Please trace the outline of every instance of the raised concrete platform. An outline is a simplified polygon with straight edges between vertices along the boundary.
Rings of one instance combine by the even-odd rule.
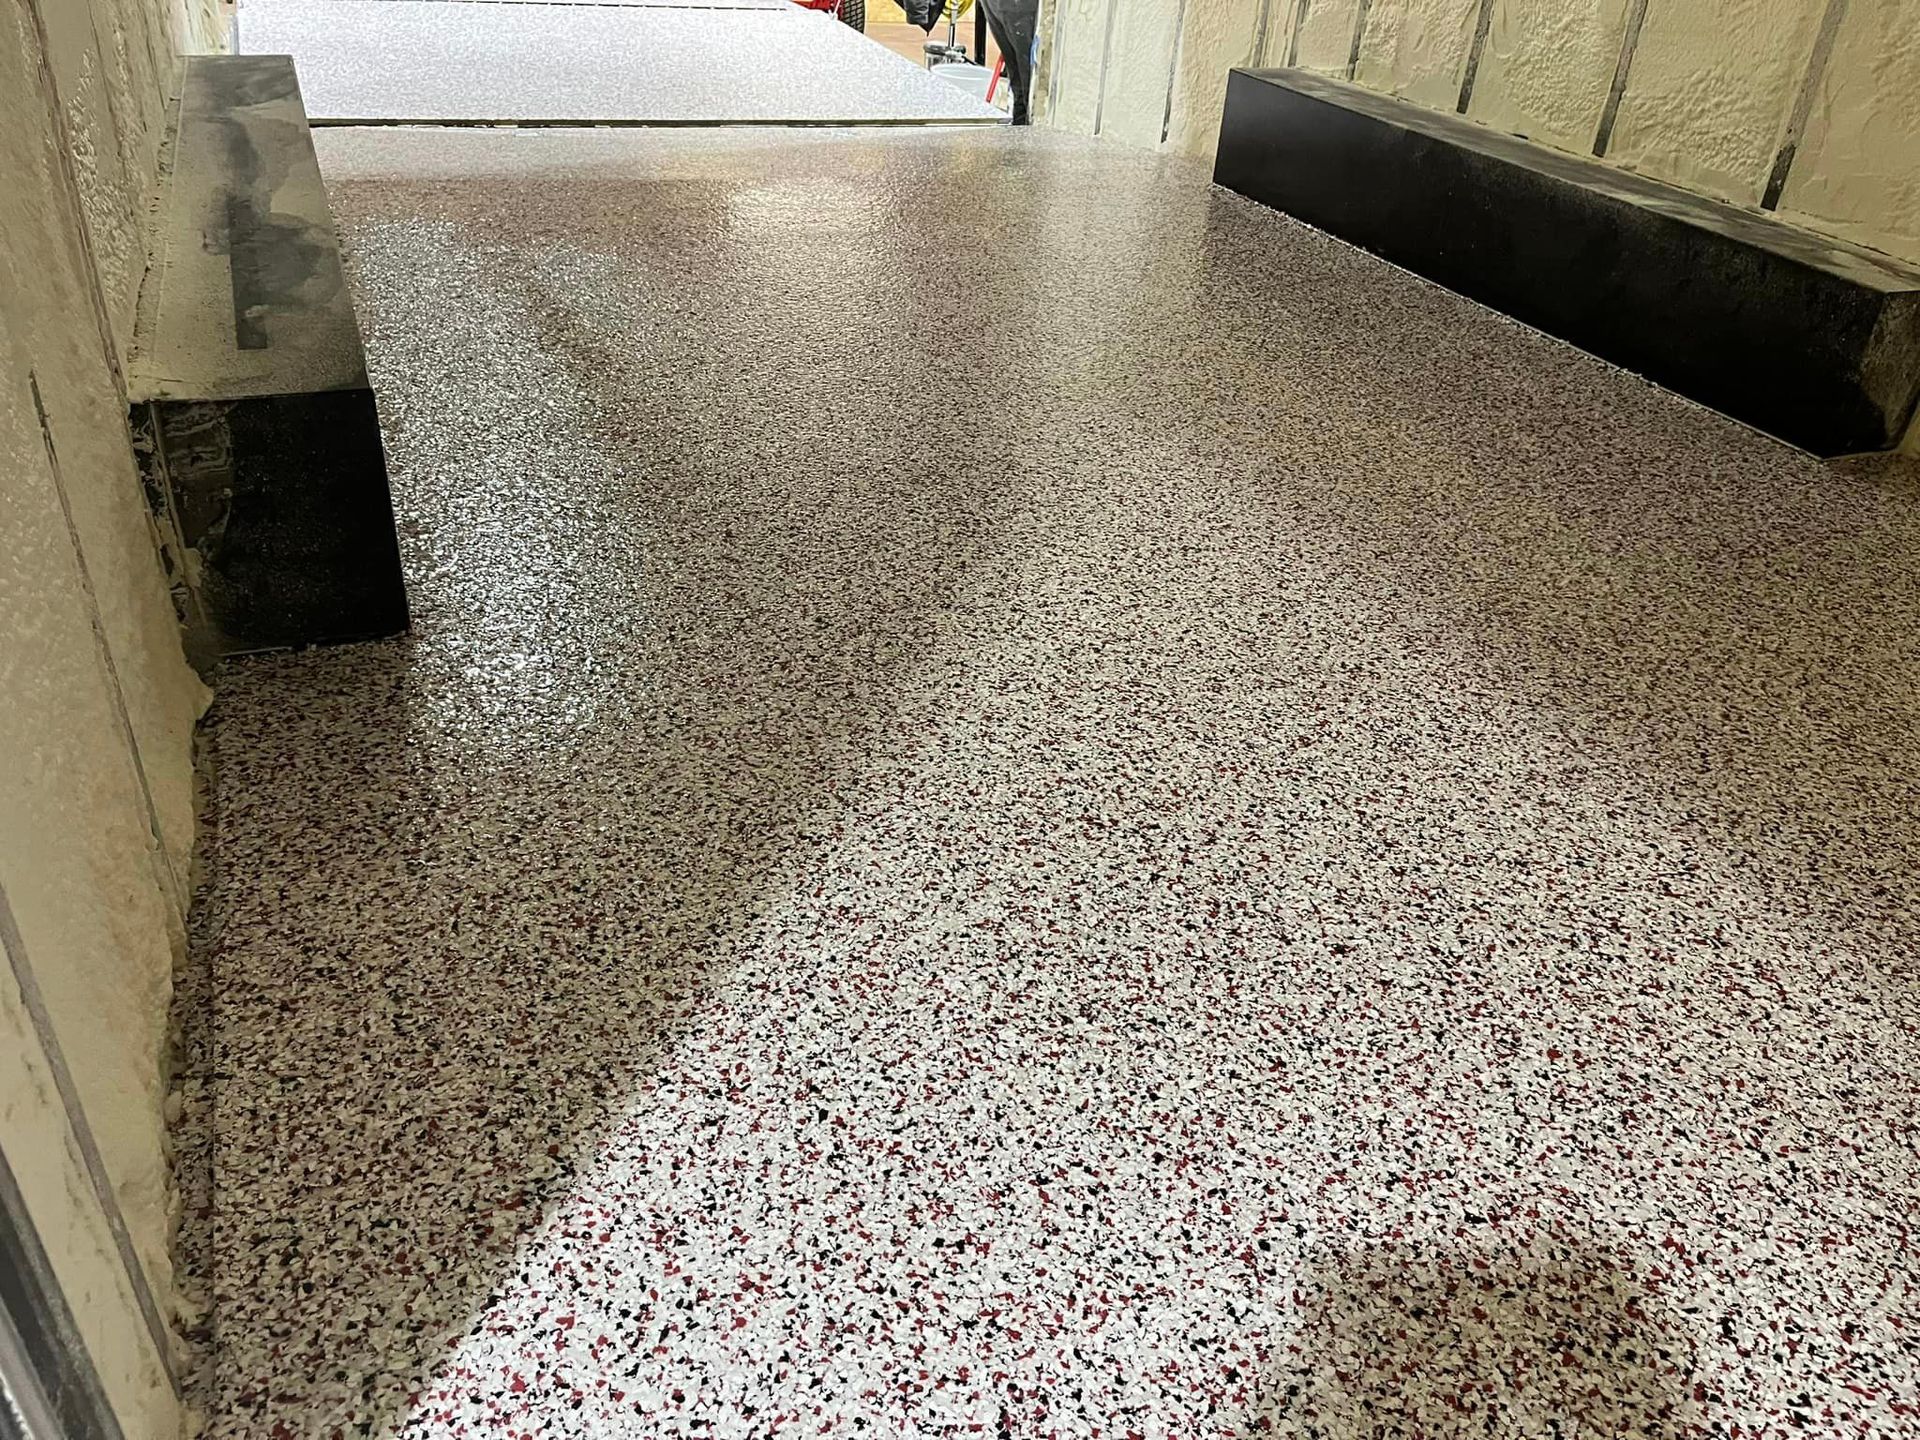
[[[1826,455],[1892,448],[1901,441],[1920,401],[1920,274],[1884,256],[1600,164],[1298,70],[1234,71],[1230,78],[1215,177],[1221,183],[1781,438]]]
[[[444,0],[245,0],[239,15],[239,46],[250,53],[286,53],[295,57],[314,123],[455,123],[660,125],[1002,123],[1004,115],[827,16],[783,4],[775,8],[683,8],[658,5],[448,3]]]
[[[393,635],[406,629],[408,620],[376,409],[325,193],[291,61],[282,56],[191,58],[186,70],[175,158],[128,378],[150,500],[160,518],[181,612],[197,662],[224,654]]]

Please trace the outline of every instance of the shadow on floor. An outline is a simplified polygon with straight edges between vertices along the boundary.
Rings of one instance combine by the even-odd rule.
[[[1128,1043],[1192,1085],[1170,1117],[1236,1104],[1285,1185],[1353,1167],[1350,1207],[1424,1208],[1378,1180],[1424,1142],[1436,1164],[1471,1158],[1456,1139],[1392,1132],[1359,1162],[1343,1120],[1364,1110],[1326,1051],[1404,1058],[1410,1017],[1447,1023],[1434,1101],[1485,1147],[1470,1185],[1528,1184],[1535,1137],[1500,1111],[1515,1086],[1565,1118],[1568,1167],[1603,1175],[1723,1132],[1734,1151],[1810,1096],[1893,1135],[1870,1062],[1872,990],[1846,965],[1894,967],[1913,892],[1912,523],[1899,496],[1804,463],[1328,243],[1130,158],[911,137],[853,151],[723,136],[647,139],[339,135],[367,173],[339,188],[385,406],[421,632],[412,643],[250,662],[222,689],[213,964],[217,1091],[218,1435],[361,1433],[415,1413],[424,1376],[479,1428],[504,1428],[506,1354],[560,1351],[570,1312],[535,1305],[595,1276],[530,1274],[537,1226],[589,1272],[613,1235],[683,1287],[635,1303],[601,1353],[569,1352],[532,1378],[554,1415],[620,1365],[713,1353],[714,1274],[825,1251],[858,1217],[775,1212],[809,1168],[859,1181],[850,1135],[886,1154],[892,1036],[815,1034],[859,1020],[859,987],[917,956],[862,948],[937,909],[976,984],[951,1029],[903,1025],[926,1050],[981,1019],[983,992],[1025,993],[1017,906],[1091,895],[1102,913],[1058,920],[1121,959],[1163,952],[1180,978],[1245,970],[1246,998],[1145,999]],[[1307,1256],[1292,1365],[1269,1375],[1253,1433],[1381,1437],[1671,1435],[1690,1358],[1678,1328],[1605,1249],[1552,1230],[1521,1250],[1380,1242]],[[954,1196],[1033,1135],[1003,1125],[970,1152],[936,1101],[1003,1102],[995,1065],[979,1058],[963,1083],[898,1097]],[[1895,1189],[1903,1156],[1885,1145],[1771,1166],[1740,1195],[1818,1218],[1823,1195]],[[865,1238],[754,1340],[771,1364],[795,1337],[864,1356],[898,1353],[839,1331],[855,1268],[898,1251]],[[838,840],[930,769],[958,782],[896,818],[928,843],[875,856]],[[1167,1273],[1282,1307],[1296,1277],[1236,1269],[1183,1238]],[[1083,820],[1119,819],[1105,873],[1039,870]],[[1542,1017],[1583,1031],[1593,1071],[1535,1068]],[[900,700],[939,666],[966,724],[944,733]],[[1219,1158],[1212,1138],[1120,1151],[1147,1176]],[[1238,1038],[1251,1061],[1233,1093],[1182,1052]],[[1283,912],[1240,930],[1238,960],[1196,959],[1248,899]],[[1132,1237],[1086,1218],[1066,1233],[1104,1268]],[[986,246],[1007,259],[956,303],[952,258]],[[1123,1073],[1085,1104],[1119,1112],[1158,1088]],[[1378,942],[1400,986],[1378,996],[1351,941]],[[1003,888],[967,910],[951,904],[959,864]],[[1022,814],[958,786],[1010,781],[1035,799]],[[1303,1132],[1274,1075],[1333,1119]],[[1753,1080],[1751,1114],[1716,1088],[1722,1072]],[[1087,1370],[1093,1406],[1136,1379]],[[755,1404],[801,1383],[753,1372]],[[879,749],[898,788],[865,793]],[[1174,883],[1189,847],[1209,877]],[[958,938],[985,915],[1010,937]]]
[[[1674,1440],[1688,1432],[1685,1384],[1693,1363],[1687,1339],[1659,1302],[1629,1280],[1620,1259],[1591,1244],[1551,1230],[1520,1249],[1494,1241],[1486,1246],[1397,1241],[1366,1241],[1308,1251],[1297,1286],[1298,1321],[1244,1434],[1324,1440],[1482,1440],[1496,1436],[1526,1436],[1554,1440]]]
[[[685,1217],[723,1205],[704,1176],[656,1174],[609,1201],[603,1145],[646,1098],[666,1055],[697,1049],[700,1025],[725,1022],[719,991],[744,957],[776,955],[782,983],[801,985],[824,957],[769,925],[769,899],[806,886],[792,863],[859,791],[867,749],[890,725],[895,692],[939,639],[939,618],[1000,512],[1018,432],[946,415],[903,429],[886,389],[841,387],[865,328],[849,325],[781,363],[790,294],[718,287],[729,328],[705,363],[636,360],[574,290],[565,258],[449,297],[397,284],[376,319],[376,364],[411,378],[384,399],[418,629],[412,640],[244,661],[227,674],[213,720],[220,775],[208,831],[213,870],[199,922],[206,971],[181,993],[210,997],[213,1143],[188,1142],[189,1267],[205,1266],[215,1364],[203,1397],[221,1433],[374,1433],[439,1425],[424,1382],[501,1399],[497,1375],[463,1375],[464,1348],[485,1342],[503,1294],[553,1292],[591,1279],[528,1275],[527,1242],[542,1226],[605,1225],[603,1203],[664,1249],[686,1242]],[[798,1164],[868,1095],[825,1091],[803,1074],[767,1122],[792,1138]],[[870,325],[919,339],[952,323],[938,292],[874,293],[852,276],[840,311],[880,308]],[[738,1119],[731,1078],[670,1117],[716,1143]],[[457,304],[487,343],[450,344],[445,316]],[[632,331],[683,324],[670,303],[631,317]],[[829,294],[838,235],[814,236]],[[766,1034],[760,1074],[800,1041]],[[663,287],[710,287],[662,261]],[[805,236],[778,259],[806,270]],[[490,235],[479,225],[451,243],[479,249]],[[928,452],[968,456],[930,472]]]

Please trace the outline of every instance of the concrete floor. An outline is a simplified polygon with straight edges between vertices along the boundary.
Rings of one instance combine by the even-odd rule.
[[[333,131],[320,136],[383,404],[418,632],[408,641],[236,663],[215,708],[212,833],[188,1100],[188,1281],[214,1305],[201,1394],[215,1436],[1596,1436],[1920,1435],[1920,1306],[1912,1248],[1920,1197],[1920,487],[1910,472],[1826,468],[1145,156],[1037,133]],[[947,279],[971,255],[993,257],[976,285]]]

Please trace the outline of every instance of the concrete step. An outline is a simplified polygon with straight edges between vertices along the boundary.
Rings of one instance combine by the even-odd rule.
[[[1602,164],[1298,69],[1232,72],[1215,175],[1218,182],[1781,438],[1825,456],[1898,446],[1920,403],[1920,274],[1883,255]]]
[[[128,379],[136,435],[195,662],[223,654],[393,635],[409,623],[376,408],[326,195],[292,64],[286,57],[208,56],[189,60],[157,247],[149,271]]]

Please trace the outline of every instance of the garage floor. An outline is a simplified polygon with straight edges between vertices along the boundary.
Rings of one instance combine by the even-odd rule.
[[[1197,169],[1044,134],[980,131],[332,132],[320,136],[380,388],[418,630],[410,640],[236,663],[211,721],[216,768],[190,1091],[189,1282],[214,1302],[202,1394],[215,1436],[1623,1436],[1920,1434],[1920,1306],[1911,1232],[1920,1196],[1920,487],[1911,471],[1826,468],[1208,185]]]
[[[592,0],[576,4],[543,0],[241,0],[236,30],[243,53],[293,55],[308,113],[317,123],[474,122],[650,124],[1003,123],[1003,114],[828,16],[775,0]]]

